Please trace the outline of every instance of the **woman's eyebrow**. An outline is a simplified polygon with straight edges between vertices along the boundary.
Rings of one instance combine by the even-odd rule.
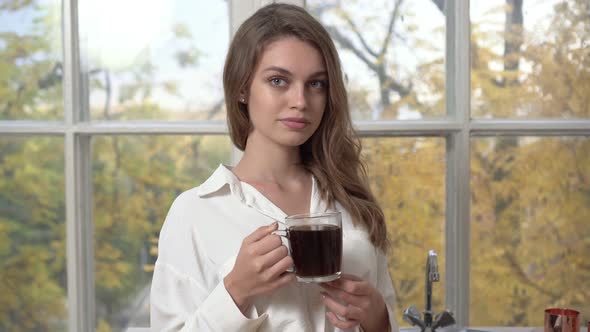
[[[279,72],[284,75],[289,76],[293,76],[293,74],[288,70],[284,68],[277,66],[270,66],[263,70],[263,72],[270,71],[275,71]],[[327,71],[323,70],[321,70],[311,74],[309,77],[325,76],[327,75]]]

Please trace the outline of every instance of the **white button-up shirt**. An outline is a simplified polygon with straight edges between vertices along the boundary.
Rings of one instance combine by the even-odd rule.
[[[160,234],[159,243],[159,253],[154,272],[151,291],[151,325],[153,331],[331,331],[341,331],[332,326],[325,316],[326,310],[321,298],[321,287],[315,284],[295,282],[277,290],[271,295],[257,297],[246,317],[236,306],[224,285],[223,279],[232,269],[243,239],[258,228],[279,220],[279,229],[286,228],[281,223],[287,215],[279,208],[252,186],[239,180],[232,171],[221,164],[210,178],[201,185],[183,193],[176,198],[169,211]],[[369,240],[366,230],[353,226],[350,215],[339,203],[334,207],[342,213],[343,245],[342,273],[352,274],[370,282],[383,296],[388,310],[391,330],[395,332],[399,330],[394,314],[395,296],[387,266],[387,260],[382,251],[375,248]],[[310,209],[312,213],[329,211],[319,193],[313,178]],[[357,328],[351,331],[361,331]]]

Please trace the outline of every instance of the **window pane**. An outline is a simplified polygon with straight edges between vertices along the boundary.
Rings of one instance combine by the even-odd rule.
[[[444,1],[419,0],[414,1],[388,0],[366,1],[348,0],[306,0],[307,8],[329,31],[337,46],[347,81],[347,85],[353,120],[416,119],[445,116],[444,82],[445,28]]]
[[[445,270],[445,142],[444,138],[364,138],[363,142],[363,155],[366,159],[371,187],[385,214],[391,245],[388,255],[390,273],[397,296],[396,318],[401,325],[406,324],[402,319],[403,312],[409,305],[415,305],[421,312],[425,307],[425,266],[428,250],[433,249],[437,252],[440,277],[440,282],[433,284],[433,308],[437,313],[445,308],[445,296],[444,287],[446,275]]]
[[[62,15],[61,10],[62,0],[34,0],[32,1],[0,1],[0,120],[55,120],[63,118],[62,79],[63,71],[61,28]]]
[[[175,1],[119,1],[113,0],[103,1],[81,0],[80,5],[80,21],[83,41],[89,64],[90,107],[92,119],[118,120],[156,119],[161,120],[225,120],[225,110],[223,102],[222,71],[229,40],[229,18],[227,1],[220,0],[204,1],[179,0]]]
[[[543,310],[548,307],[567,307],[579,310],[583,315],[579,322],[586,322],[590,317],[590,265],[588,259],[590,232],[590,137],[520,137],[474,138],[471,162],[471,272],[470,325],[485,326],[543,326]],[[489,310],[492,302],[495,310]]]
[[[588,93],[590,86],[590,22],[588,15],[590,4],[587,0],[573,0],[569,1],[545,0],[515,1],[493,0],[493,1],[471,1],[471,80],[472,92],[471,96],[473,117],[522,118],[586,118],[590,116]]]
[[[95,242],[97,331],[125,331],[128,326],[149,326],[149,292],[152,275],[152,266],[157,256],[157,238],[164,219],[175,197],[182,192],[198,185],[208,178],[220,163],[229,163],[231,144],[228,136],[102,136],[93,138],[93,193],[94,207],[93,211]]]
[[[64,152],[63,139],[53,137],[11,138],[5,136],[0,139],[0,331],[67,331],[67,290],[64,190]]]

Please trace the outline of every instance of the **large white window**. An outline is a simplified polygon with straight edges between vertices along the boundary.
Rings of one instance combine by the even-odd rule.
[[[353,118],[362,140],[372,188],[384,208],[392,244],[388,263],[398,298],[398,322],[406,306],[424,307],[424,268],[427,249],[437,249],[442,279],[435,287],[433,310],[452,309],[460,326],[541,326],[544,308],[551,306],[570,307],[583,311],[582,323],[590,319],[590,266],[587,262],[590,233],[590,46],[590,5],[584,0],[405,1],[285,0],[305,7],[328,28],[339,50],[346,76]],[[274,1],[209,0],[205,1],[125,1],[58,0],[8,1],[0,3],[0,293],[0,330],[115,331],[149,324],[149,286],[159,230],[174,196],[204,180],[219,163],[234,163],[238,155],[227,136],[221,79],[224,57],[233,31],[259,7]]]

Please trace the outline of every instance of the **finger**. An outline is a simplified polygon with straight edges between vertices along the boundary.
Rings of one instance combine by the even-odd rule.
[[[369,283],[363,280],[359,281],[356,281],[344,278],[341,278],[334,281],[325,284],[327,284],[335,288],[341,289],[351,294],[358,295],[368,295],[370,291],[370,287]]]
[[[265,271],[265,276],[267,280],[271,280],[282,274],[294,265],[293,262],[292,258],[290,256],[286,256]]]
[[[268,292],[282,287],[290,283],[295,282],[296,278],[295,274],[290,272],[284,272],[280,277],[271,282],[268,288]]]
[[[244,244],[248,244],[253,243],[263,238],[278,228],[278,224],[279,223],[275,222],[269,225],[260,227],[256,230],[246,237],[244,239]]]
[[[354,305],[358,307],[363,307],[366,300],[366,296],[361,296],[352,294],[344,291],[344,290],[331,286],[327,284],[320,284],[321,287],[333,297],[338,299],[346,303]]]
[[[265,269],[274,265],[282,259],[287,256],[288,256],[288,250],[286,246],[282,245],[280,245],[280,246],[263,255],[261,258],[263,263],[263,268]]]
[[[254,255],[258,256],[260,255],[264,255],[281,246],[282,246],[282,241],[280,235],[269,234],[255,242],[250,244],[251,248],[250,249]]]
[[[355,327],[359,325],[359,322],[355,320],[348,320],[344,321],[339,319],[333,312],[327,312],[326,315],[328,319],[332,325],[341,329],[349,329]]]
[[[324,303],[328,310],[338,315],[347,319],[357,320],[361,320],[362,316],[362,311],[354,305],[347,304],[343,304],[337,301],[332,297],[328,294],[322,292],[322,296]]]
[[[363,281],[363,279],[355,275],[349,274],[341,274],[340,278],[342,279],[346,279],[356,281]]]

